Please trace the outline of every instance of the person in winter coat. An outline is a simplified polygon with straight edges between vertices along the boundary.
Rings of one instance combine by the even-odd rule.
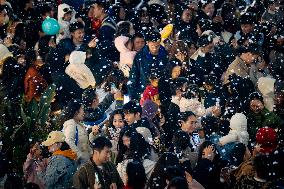
[[[111,54],[108,52],[117,52],[113,43],[115,35],[117,28],[116,29],[116,24],[112,18],[108,15],[107,11],[109,8],[108,2],[102,1],[97,1],[93,3],[94,10],[93,8],[93,17],[100,20],[101,21],[101,25],[99,31],[98,42],[96,47],[102,56],[109,59],[113,61],[116,61],[118,57],[114,56],[114,54],[109,55]]]
[[[255,137],[258,129],[267,126],[271,127],[275,129],[280,127],[279,126],[284,122],[275,114],[276,113],[270,112],[264,107],[264,104],[263,99],[259,93],[252,93],[248,101],[249,103],[249,111],[247,115],[248,121],[248,132],[251,138],[251,142],[255,141]]]
[[[82,167],[78,169],[73,178],[73,186],[77,189],[87,189],[85,188],[95,189],[99,188],[104,189],[109,189],[109,188],[113,189],[117,188],[118,189],[123,189],[123,183],[118,173],[114,164],[109,161],[110,154],[110,150],[112,146],[111,142],[105,137],[98,137],[92,142],[93,150],[93,155],[88,162],[85,163]]]
[[[165,72],[161,77],[159,80],[158,87],[159,96],[161,103],[161,111],[164,113],[168,111],[168,108],[171,102],[172,95],[173,95],[171,91],[171,87],[175,80],[180,76],[182,67],[182,63],[179,61],[170,61],[164,71]]]
[[[125,189],[143,189],[145,188],[147,177],[146,179],[145,169],[143,166],[143,164],[138,161],[128,162],[126,169],[126,184],[124,188]]]
[[[42,150],[40,147],[39,143],[37,143],[33,145],[34,146],[30,149],[30,153],[27,156],[27,158],[23,166],[24,177],[27,183],[34,183],[39,185],[40,189],[44,189],[44,182],[38,177],[36,169],[37,168],[37,164],[42,163],[45,169],[48,163],[48,159],[47,158],[43,158]]]
[[[70,55],[69,60],[70,64],[66,67],[65,72],[68,75],[73,79],[76,81],[80,88],[85,89],[90,86],[95,87],[96,83],[95,79],[90,69],[84,64],[85,62],[86,56],[86,52],[78,51],[73,51]]]
[[[276,35],[277,39],[275,40],[273,48],[269,56],[270,60],[270,64],[271,70],[273,77],[274,78],[278,80],[284,80],[284,77],[282,73],[282,69],[280,69],[284,66],[284,62],[282,61],[284,58],[284,33],[282,32],[278,32],[274,35]]]
[[[124,184],[128,183],[127,182],[125,177],[126,173],[126,168],[128,163],[136,160],[142,162],[144,169],[145,167],[145,173],[148,180],[154,168],[156,162],[152,161],[148,158],[150,154],[150,145],[149,145],[141,134],[132,129],[124,133],[123,137],[122,138],[124,147],[122,148],[126,148],[126,151],[125,151],[123,160],[117,164],[117,170],[120,176],[123,180]],[[124,150],[122,149],[123,151],[119,151],[119,153],[123,152]]]
[[[147,118],[141,118],[142,114],[142,109],[138,102],[134,101],[129,101],[131,102],[126,103],[123,107],[124,114],[126,122],[127,122],[128,126],[123,128],[121,132],[120,136],[123,136],[123,133],[129,129],[129,128],[133,129],[137,129],[139,127],[143,127],[147,128],[150,132],[153,138],[159,135],[157,129],[152,125],[150,123]]]
[[[129,92],[131,99],[139,100],[140,98],[141,93],[143,92],[147,85],[149,76],[151,72],[151,70],[155,70],[158,72],[162,70],[167,67],[168,61],[168,55],[165,49],[160,44],[161,36],[159,33],[155,32],[151,32],[147,37],[147,45],[140,51],[136,54],[131,71],[130,72],[129,80],[128,85]]]
[[[175,28],[176,32],[174,33],[179,33],[179,35],[185,35],[189,36],[190,33],[190,40],[196,42],[197,42],[198,36],[196,32],[195,33],[196,27],[196,21],[194,17],[194,11],[187,6],[183,5],[180,6],[182,10],[180,12],[179,10],[180,17],[177,17],[176,21],[175,19]]]
[[[71,38],[71,35],[69,29],[70,23],[72,23],[76,21],[75,16],[76,12],[67,4],[63,3],[58,6],[58,22],[60,26],[60,32],[57,37],[56,40],[57,44],[59,43],[61,39],[70,38]]]
[[[173,144],[170,150],[171,151],[179,158],[180,163],[184,163],[188,161],[190,162],[190,165],[189,169],[194,169],[197,163],[198,155],[198,154],[195,150],[196,146],[194,146],[192,136],[190,136],[187,132],[180,130],[174,134],[172,142]]]
[[[284,17],[284,15],[282,11],[281,10],[277,10],[276,6],[277,6],[275,1],[271,0],[267,0],[266,2],[267,6],[267,8],[265,12],[263,14],[261,18],[261,21],[264,22],[269,22],[275,25],[276,25],[282,21],[283,21]]]
[[[9,101],[19,101],[20,97],[20,96],[24,91],[24,87],[23,82],[27,67],[26,69],[25,61],[23,62],[17,61],[17,59],[13,57],[13,54],[9,51],[7,47],[2,44],[0,44],[0,68],[1,88],[2,88],[1,92],[5,93],[0,95],[4,97],[2,98],[7,97],[8,102]]]
[[[249,188],[253,189],[262,188],[269,180],[270,175],[269,174],[272,170],[271,168],[270,157],[265,155],[258,155],[260,156],[256,156],[253,161],[253,166],[255,170],[255,174],[252,176],[245,176],[238,180],[233,188],[234,189],[244,189]]]
[[[229,65],[223,79],[223,83],[226,84],[229,82],[229,75],[235,74],[243,78],[248,77],[249,77],[255,85],[256,82],[258,82],[253,80],[254,76],[253,75],[256,70],[256,68],[254,64],[254,60],[255,62],[259,56],[260,50],[259,46],[254,44],[251,44],[247,47],[241,47],[238,49],[239,53],[239,54],[233,62]]]
[[[237,31],[235,35],[235,40],[237,44],[237,46],[247,46],[251,43],[258,44],[256,45],[262,46],[264,40],[264,36],[260,29],[258,27],[257,29],[256,20],[255,14],[254,16],[253,13],[247,12],[240,16],[240,22],[241,30]]]
[[[158,89],[159,76],[155,73],[152,73],[149,78],[150,84],[148,85],[147,86],[143,93],[140,102],[140,104],[143,108],[143,105],[146,100],[150,100],[158,105],[160,105],[160,103]]]
[[[64,122],[63,127],[63,132],[66,137],[65,140],[73,151],[76,152],[79,165],[88,161],[91,156],[92,151],[89,143],[89,139],[88,134],[85,127],[79,122],[83,121],[84,117],[84,109],[82,103],[78,100],[73,100],[68,103],[68,105],[64,111],[65,112],[65,116],[64,117],[66,121]]]
[[[219,33],[221,28],[222,28],[222,24],[223,20],[221,16],[222,15],[216,15],[217,11],[215,11],[215,8],[219,5],[215,5],[215,2],[211,0],[207,0],[205,1],[199,2],[199,9],[197,13],[197,20],[207,19],[211,21],[212,21],[213,31],[217,33]]]
[[[98,90],[94,88],[90,88],[85,89],[82,95],[82,100],[84,104],[84,112],[85,110],[84,122],[89,125],[93,126],[100,123],[105,119],[106,119],[106,111],[111,105],[115,100],[121,97],[121,92],[117,90],[110,93],[100,102],[99,97]]]
[[[72,151],[69,146],[65,141],[65,137],[63,133],[59,131],[52,131],[48,136],[47,140],[42,143],[45,146],[47,146],[52,155],[45,170],[43,168],[40,164],[37,169],[38,175],[44,182],[46,189],[57,189],[68,188],[72,187],[72,177],[76,170],[76,165],[75,161],[77,157],[75,152]]]
[[[137,52],[136,51],[132,51],[132,46],[133,46],[132,42],[130,38],[125,36],[119,36],[114,40],[115,46],[120,53],[120,61],[118,67],[119,65],[120,70],[122,70],[125,76],[128,77],[129,77],[129,72],[132,67],[132,66],[134,59],[135,56]]]
[[[92,127],[92,136],[90,133],[89,138],[90,142],[94,140],[96,137],[101,136],[105,136],[110,140],[112,144],[111,155],[111,160],[114,164],[116,161],[116,160],[118,153],[118,143],[120,132],[127,124],[124,118],[123,110],[119,109],[115,109],[111,114],[109,120],[109,124],[107,124],[107,126],[100,129],[99,127],[95,126]],[[101,133],[100,131],[101,129]]]
[[[220,144],[223,146],[226,144],[234,142],[240,142],[246,145],[247,147],[249,140],[249,135],[247,131],[247,119],[245,115],[241,113],[235,113],[237,114],[233,115],[230,121],[230,127],[231,129],[228,135],[224,136],[219,139]]]
[[[34,99],[37,101],[39,101],[43,92],[48,86],[48,84],[46,80],[40,71],[43,70],[43,63],[44,65],[42,58],[35,52],[33,52],[29,55],[34,57],[31,58],[32,63],[27,72],[24,79],[25,95],[25,100],[26,102],[30,102]]]
[[[214,144],[208,141],[205,141],[200,145],[198,159],[197,165],[193,171],[193,178],[195,178],[204,188],[209,189],[219,187],[217,188],[222,188],[222,184],[220,182],[220,174],[222,166],[222,162],[221,162],[219,154]]]
[[[70,24],[69,29],[71,36],[71,38],[67,38],[60,40],[60,42],[58,44],[57,49],[64,52],[65,53],[70,53],[75,50],[78,51],[86,51],[87,47],[87,45],[84,40],[85,34],[84,27],[83,23],[77,21]],[[54,51],[55,55],[54,56],[56,57],[56,51]],[[58,56],[62,56],[61,52],[57,57]]]
[[[199,38],[198,43],[199,49],[190,57],[193,65],[193,71],[192,71],[196,76],[198,78],[202,78],[200,79],[199,79],[197,85],[201,86],[204,80],[205,75],[214,74],[218,79],[222,77],[223,71],[225,71],[224,66],[225,65],[223,62],[219,53],[215,53],[213,39],[211,35],[203,35]]]

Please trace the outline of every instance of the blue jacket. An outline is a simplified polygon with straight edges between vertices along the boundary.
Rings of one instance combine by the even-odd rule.
[[[131,70],[128,84],[128,88],[131,99],[136,99],[136,100],[140,99],[140,95],[144,90],[149,82],[149,77],[151,73],[152,70],[156,70],[154,71],[161,73],[166,67],[168,63],[168,54],[165,49],[165,48],[161,46],[159,52],[158,56],[153,56],[149,51],[148,46],[145,46],[142,50],[137,53],[134,59],[133,65]]]
[[[45,188],[48,189],[62,189],[66,188],[67,189],[72,187],[72,182],[73,174],[75,174],[76,170],[76,166],[75,161],[72,160],[62,155],[56,155],[52,156],[49,162],[45,171],[46,172],[42,172],[38,173],[39,177],[41,177],[45,183]]]
[[[111,60],[116,61],[116,59],[119,59],[119,54],[114,45],[114,39],[116,31],[116,24],[113,19],[108,16],[107,16],[102,20],[102,24],[99,30],[99,34],[98,38],[97,49],[98,50],[100,55]]]

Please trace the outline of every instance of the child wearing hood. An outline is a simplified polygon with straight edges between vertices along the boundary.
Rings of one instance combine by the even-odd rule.
[[[93,74],[89,68],[85,65],[86,56],[86,52],[78,51],[73,51],[70,55],[69,60],[70,64],[66,67],[65,72],[68,76],[75,80],[81,89],[85,89],[89,87],[90,86],[95,87],[96,83],[96,81]]]
[[[65,4],[60,4],[58,7],[58,22],[60,26],[60,32],[57,37],[56,40],[57,45],[61,39],[70,38],[71,38],[71,33],[70,35],[69,27],[71,23],[76,22],[75,15],[76,14],[75,10],[72,10],[72,9],[69,5],[64,3]]]
[[[231,129],[227,135],[220,138],[219,141],[222,146],[223,146],[226,144],[234,142],[239,142],[245,144],[247,147],[249,139],[249,135],[247,131],[247,119],[245,115],[241,113],[235,113],[237,114],[233,115],[230,121],[230,129]]]

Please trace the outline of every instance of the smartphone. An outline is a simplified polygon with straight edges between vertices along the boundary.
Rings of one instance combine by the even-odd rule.
[[[216,17],[217,16],[221,16],[222,9],[217,9]]]
[[[192,133],[193,142],[196,144],[194,145],[196,145],[200,144],[200,140],[199,133]]]

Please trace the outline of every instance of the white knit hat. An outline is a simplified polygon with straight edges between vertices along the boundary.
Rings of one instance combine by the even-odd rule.
[[[230,121],[230,127],[232,130],[243,131],[247,131],[247,119],[245,115],[241,113],[235,113],[237,114],[233,115]]]

